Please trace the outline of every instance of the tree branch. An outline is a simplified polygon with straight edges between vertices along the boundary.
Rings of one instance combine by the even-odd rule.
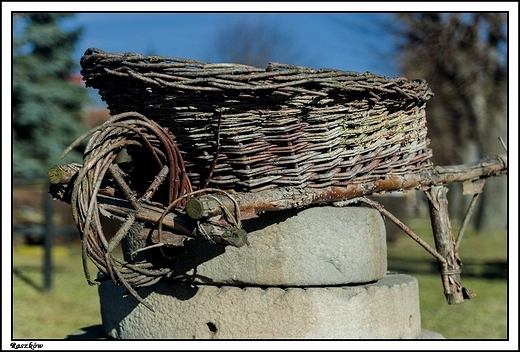
[[[401,175],[389,175],[378,180],[365,182],[356,181],[341,187],[336,186],[323,188],[278,188],[252,193],[232,193],[225,195],[202,196],[190,199],[186,205],[187,214],[196,219],[207,218],[213,216],[223,214],[223,206],[233,210],[235,206],[230,196],[235,200],[239,207],[243,218],[253,217],[258,213],[266,211],[276,211],[302,207],[313,204],[321,204],[355,198],[375,193],[416,189],[426,189],[433,186],[503,175],[507,173],[507,156],[503,154],[486,158],[474,163],[444,167],[438,166],[430,168],[418,173]],[[218,202],[213,198],[217,198]]]

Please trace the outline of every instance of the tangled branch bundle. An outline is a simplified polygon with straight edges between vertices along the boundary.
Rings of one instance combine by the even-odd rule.
[[[92,135],[85,149],[83,166],[76,176],[71,194],[72,216],[81,232],[82,242],[83,265],[88,281],[92,283],[87,263],[89,257],[99,270],[115,282],[121,283],[136,296],[133,288],[152,285],[170,272],[172,268],[166,257],[152,251],[147,252],[145,256],[140,258],[134,257],[131,262],[119,258],[113,253],[124,237],[130,234],[139,243],[140,232],[145,229],[145,225],[136,218],[135,211],[140,211],[144,204],[151,203],[151,199],[159,189],[162,196],[158,198],[169,205],[175,200],[184,200],[183,196],[192,192],[191,186],[183,166],[182,157],[172,137],[167,131],[138,113],[125,113],[114,117],[106,123],[91,131]],[[108,239],[103,232],[100,217],[102,210],[99,206],[98,192],[127,198],[133,210],[119,217],[105,212],[104,216],[121,219],[121,226],[114,236]],[[122,150],[126,150],[129,155],[144,165],[148,161],[148,168],[136,171],[133,166],[115,162]],[[65,153],[86,137],[80,137]],[[167,179],[166,185],[162,184]]]

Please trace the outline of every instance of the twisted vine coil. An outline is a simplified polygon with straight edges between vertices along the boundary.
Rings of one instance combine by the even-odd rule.
[[[173,270],[171,263],[163,256],[151,250],[147,252],[147,256],[139,261],[129,262],[116,256],[114,252],[123,238],[133,231],[139,231],[143,226],[136,221],[135,212],[129,211],[116,234],[109,239],[104,234],[100,217],[101,212],[98,203],[98,193],[101,188],[111,187],[134,206],[134,210],[138,210],[141,202],[148,202],[156,191],[155,187],[138,192],[127,184],[132,180],[115,162],[123,149],[127,150],[135,156],[142,157],[141,153],[155,165],[155,169],[160,170],[167,166],[169,171],[168,183],[158,194],[168,196],[162,201],[171,203],[192,192],[192,188],[183,165],[182,157],[171,135],[157,124],[138,113],[130,112],[114,116],[104,124],[77,139],[68,149],[71,149],[90,134],[92,135],[85,149],[83,166],[74,182],[71,198],[72,216],[80,231],[82,243],[83,265],[87,280],[93,285],[87,263],[88,258],[92,261],[99,271],[116,283],[124,285],[132,295],[145,304],[137,294],[135,288],[152,285]]]

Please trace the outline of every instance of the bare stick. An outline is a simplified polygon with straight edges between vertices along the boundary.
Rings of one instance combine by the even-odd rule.
[[[244,220],[264,211],[276,211],[302,207],[313,204],[322,204],[351,199],[379,192],[400,191],[412,189],[425,189],[433,186],[466,181],[474,179],[501,175],[507,173],[507,155],[498,155],[493,157],[489,157],[475,163],[453,166],[442,167],[436,166],[418,173],[395,175],[390,174],[383,178],[374,181],[358,182],[354,181],[343,186],[336,186],[321,188],[276,188],[258,192],[231,193],[238,204]],[[209,218],[223,213],[223,208],[214,198],[218,198],[222,204],[232,210],[233,205],[229,197],[224,195],[214,195],[214,197],[202,196],[188,200],[186,207],[189,216],[195,219]]]
[[[473,196],[466,213],[461,226],[458,233],[456,241],[456,249],[458,249],[462,240],[464,234],[467,226],[475,208],[475,206],[480,195],[480,193],[478,193]]]
[[[393,222],[400,228],[410,237],[425,249],[429,253],[434,257],[441,263],[445,263],[446,259],[441,255],[426,242],[421,238],[415,234],[412,230],[391,213],[387,210],[379,203],[373,200],[363,197],[358,200],[365,203],[378,210],[382,214]]]
[[[132,205],[134,209],[138,210],[140,207],[140,205],[134,193],[130,188],[124,179],[121,170],[117,164],[114,164],[110,165],[109,170],[114,179],[124,193],[125,195]]]
[[[429,202],[431,221],[436,248],[440,255],[445,258],[445,262],[439,262],[439,264],[444,292],[448,304],[458,304],[463,302],[465,298],[472,298],[473,294],[472,292],[462,287],[460,283],[460,267],[462,263],[456,246],[452,231],[448,210],[448,203],[447,196],[448,188],[445,186],[435,186],[425,191]]]
[[[456,248],[458,249],[462,240],[464,234],[467,226],[472,215],[475,209],[475,206],[480,195],[483,192],[484,186],[486,182],[486,178],[480,178],[471,182],[469,181],[463,182],[463,194],[473,194],[473,196],[465,215],[456,240]]]

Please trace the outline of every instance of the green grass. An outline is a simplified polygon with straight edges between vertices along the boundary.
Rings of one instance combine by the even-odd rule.
[[[94,325],[101,324],[101,318],[97,290],[96,286],[89,286],[84,276],[79,245],[63,246],[55,246],[53,253],[53,265],[54,271],[52,283],[52,290],[48,292],[43,291],[43,275],[42,271],[43,255],[43,246],[34,246],[21,245],[15,247],[13,251],[13,286],[12,290],[13,298],[13,339],[61,339],[82,328]],[[95,272],[92,265],[91,272]]]
[[[389,270],[414,276],[418,280],[421,307],[422,327],[441,334],[447,339],[507,339],[507,236],[504,230],[495,233],[479,235],[468,232],[463,239],[460,251],[464,265],[462,269],[462,285],[475,292],[477,296],[459,305],[448,305],[445,300],[439,272],[437,272],[435,259],[410,238],[403,234],[396,243],[388,244],[388,262]],[[14,247],[13,268],[13,339],[60,339],[82,328],[101,323],[97,288],[88,285],[84,277],[79,244],[66,246],[56,246],[53,257],[54,271],[52,292],[42,292],[42,246],[18,246]],[[421,220],[412,220],[409,224],[414,231],[433,246],[433,239],[428,223]],[[91,272],[96,273],[92,265]]]
[[[507,310],[507,231],[498,231],[491,233],[478,235],[469,231],[463,237],[459,251],[463,262],[460,284],[476,293],[476,297],[461,304],[455,305],[446,304],[440,275],[437,269],[436,260],[412,239],[403,234],[396,243],[388,244],[388,264],[389,270],[411,275],[415,277],[419,282],[422,328],[441,333],[446,339],[506,339],[508,331]],[[433,236],[428,224],[420,220],[412,220],[409,225],[419,236],[425,240],[434,248]],[[459,229],[454,228],[455,235]]]

